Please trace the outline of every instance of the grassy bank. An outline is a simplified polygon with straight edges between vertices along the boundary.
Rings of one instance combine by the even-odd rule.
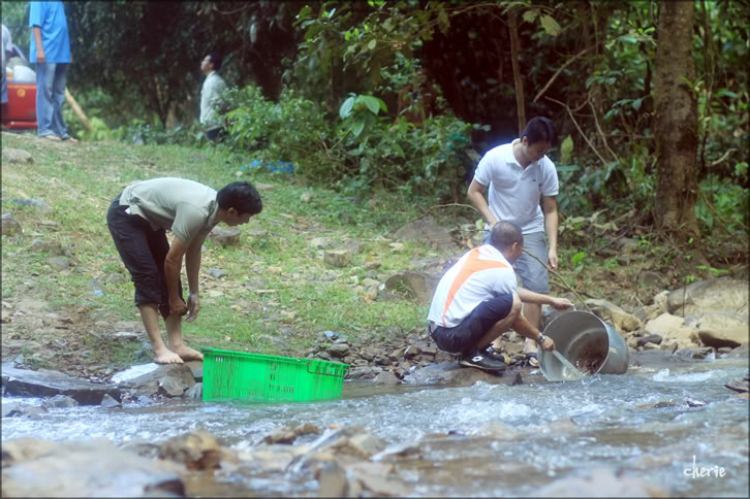
[[[265,209],[242,229],[240,245],[223,248],[208,239],[202,259],[200,316],[195,323],[185,325],[185,336],[194,345],[273,353],[300,353],[318,331],[330,329],[353,337],[389,334],[395,325],[403,332],[423,327],[427,305],[403,300],[374,300],[360,284],[366,278],[379,280],[412,267],[411,261],[442,256],[428,246],[406,243],[403,251],[395,252],[389,245],[388,233],[420,216],[412,201],[382,192],[368,199],[357,199],[307,184],[304,178],[287,174],[240,173],[240,167],[250,159],[230,156],[218,150],[163,146],[133,146],[112,142],[70,144],[41,141],[33,137],[3,134],[3,148],[21,148],[34,156],[31,164],[4,163],[2,171],[3,213],[11,213],[22,226],[24,235],[3,236],[2,257],[3,299],[18,299],[29,296],[48,301],[54,310],[76,311],[76,327],[104,328],[122,321],[138,321],[138,315],[133,303],[133,287],[112,243],[104,218],[110,201],[131,181],[164,176],[188,178],[218,188],[241,177],[259,185]],[[311,239],[326,236],[341,245],[347,238],[360,242],[362,249],[345,269],[330,266],[323,262],[320,251],[310,246]],[[58,271],[49,262],[51,253],[31,249],[34,239],[52,240],[76,249],[69,269]],[[41,199],[53,209],[47,212],[13,202],[12,198]],[[216,268],[227,274],[217,280],[205,271]],[[287,328],[283,343],[275,339],[282,328]]]

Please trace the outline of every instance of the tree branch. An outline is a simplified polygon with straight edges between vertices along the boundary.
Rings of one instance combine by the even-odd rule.
[[[577,59],[593,47],[588,47],[577,54],[571,58],[557,70],[547,83],[534,98],[533,102],[537,102],[553,83],[561,73],[565,69]]]
[[[596,149],[588,138],[583,132],[579,125],[575,119],[568,105],[550,97],[545,97],[546,99],[554,102],[566,108],[567,111],[579,132],[587,143],[602,162],[606,166],[607,162]]]

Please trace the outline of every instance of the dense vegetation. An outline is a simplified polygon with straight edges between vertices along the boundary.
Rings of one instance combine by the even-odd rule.
[[[210,50],[225,53],[224,78],[235,87],[226,94],[225,116],[231,137],[221,146],[245,155],[249,169],[291,161],[297,173],[341,190],[367,195],[383,189],[400,192],[427,206],[451,202],[464,203],[466,186],[478,158],[490,147],[514,138],[527,119],[542,114],[558,122],[562,144],[551,152],[561,178],[560,208],[565,245],[594,247],[602,230],[639,237],[647,246],[663,240],[679,249],[680,259],[704,273],[746,262],[750,203],[747,142],[750,129],[747,84],[749,3],[728,1],[662,2],[532,1],[443,2],[370,0],[366,2],[66,2],[74,55],[68,84],[94,125],[94,131],[83,130],[71,113],[67,122],[81,138],[207,145],[195,123],[201,82],[199,61]],[[26,4],[4,3],[2,17],[22,46],[28,43]]]

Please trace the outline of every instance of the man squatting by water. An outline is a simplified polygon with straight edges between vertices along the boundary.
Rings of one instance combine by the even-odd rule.
[[[218,191],[194,181],[176,178],[157,178],[131,184],[111,203],[107,215],[108,226],[121,259],[130,273],[135,287],[135,301],[152,345],[156,363],[181,363],[188,360],[202,360],[202,354],[184,344],[182,334],[182,316],[187,313],[186,321],[191,322],[197,318],[199,310],[199,274],[203,241],[219,221],[231,227],[248,223],[251,217],[261,212],[262,202],[257,190],[248,182],[233,182]],[[184,301],[180,276],[184,257],[189,290],[188,302]],[[165,320],[169,347],[162,340],[158,317],[159,311]],[[166,236],[166,230],[171,230],[175,236],[171,247]]]
[[[560,310],[572,307],[572,302],[563,298],[555,298],[517,287],[516,276],[512,265],[522,254],[524,239],[521,229],[515,223],[499,222],[492,227],[488,244],[470,250],[442,277],[437,287],[428,316],[428,329],[431,336],[441,350],[460,354],[459,365],[493,371],[505,370],[505,363],[488,355],[487,347],[505,331],[512,328],[520,335],[535,341],[546,351],[554,350],[554,340],[546,337],[521,314],[521,303],[546,304]]]

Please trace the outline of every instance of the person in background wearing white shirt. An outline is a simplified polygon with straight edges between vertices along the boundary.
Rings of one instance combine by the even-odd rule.
[[[486,351],[490,344],[509,328],[513,328],[518,334],[537,341],[545,351],[554,350],[554,340],[546,337],[521,314],[521,303],[548,304],[557,309],[566,309],[573,305],[568,299],[555,298],[518,288],[515,274],[512,265],[522,254],[524,239],[521,228],[510,222],[497,222],[491,231],[489,243],[469,251],[441,278],[434,295],[428,317],[428,332],[441,350],[460,354],[459,365],[490,371],[503,371],[506,366],[502,361],[492,358]]]
[[[558,264],[557,245],[558,225],[557,196],[559,187],[558,176],[554,165],[545,154],[557,144],[557,131],[553,121],[543,117],[536,117],[529,121],[520,138],[509,144],[500,145],[487,152],[479,163],[468,192],[469,199],[491,226],[500,221],[516,223],[522,230],[527,250],[541,261],[545,261],[554,270]],[[528,255],[522,254],[514,266],[524,288],[536,293],[549,294],[549,280],[547,268]],[[541,303],[525,303],[522,312],[533,327],[539,329],[541,321]],[[532,340],[526,339],[523,351],[532,365],[539,365],[535,356],[536,349]],[[496,341],[488,350],[487,355],[498,357],[494,351],[500,349]],[[484,192],[489,189],[489,204],[484,197]]]
[[[210,53],[201,61],[201,70],[206,76],[201,92],[200,118],[200,122],[203,126],[207,138],[214,142],[220,140],[223,130],[216,111],[216,107],[220,99],[220,95],[226,88],[226,84],[218,73],[222,65],[222,55],[215,53]]]

